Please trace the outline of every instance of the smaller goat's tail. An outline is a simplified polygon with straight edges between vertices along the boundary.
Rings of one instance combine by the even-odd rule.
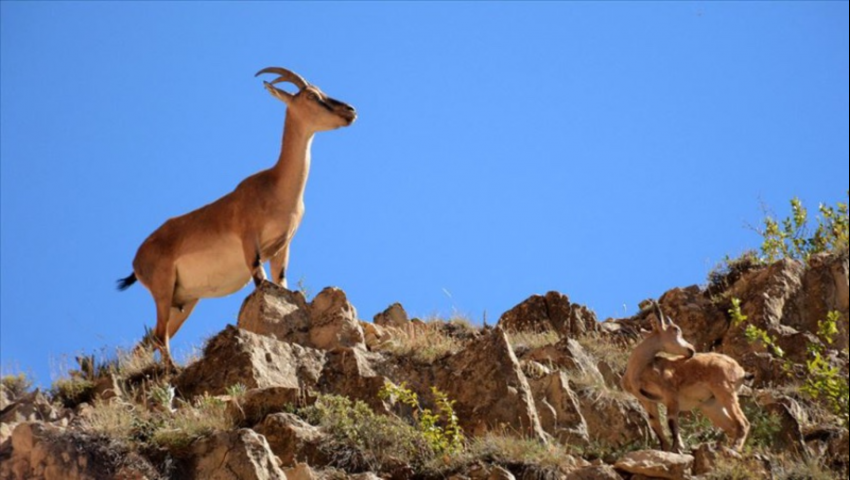
[[[137,278],[135,272],[129,276],[125,278],[117,280],[117,287],[119,291],[123,291],[127,289],[135,283],[137,282]]]

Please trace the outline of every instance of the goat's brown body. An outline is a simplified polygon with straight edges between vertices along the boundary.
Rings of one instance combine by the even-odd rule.
[[[133,263],[134,270],[140,282],[149,289],[158,283],[156,276],[169,272],[162,264],[171,264],[174,276],[172,306],[180,308],[196,299],[228,295],[239,290],[252,280],[252,271],[247,256],[259,254],[259,261],[264,262],[275,256],[289,243],[300,223],[303,213],[303,205],[288,205],[285,195],[277,195],[273,171],[267,170],[249,177],[239,184],[235,190],[214,202],[191,212],[168,220],[148,237],[140,247]],[[300,197],[303,192],[290,192],[289,197]]]

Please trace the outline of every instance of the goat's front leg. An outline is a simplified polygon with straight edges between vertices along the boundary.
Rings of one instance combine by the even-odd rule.
[[[677,401],[669,401],[664,403],[667,409],[667,419],[672,439],[672,452],[678,453],[682,453],[683,449],[683,444],[680,433],[679,424],[679,417],[680,409]]]
[[[259,287],[262,282],[266,280],[266,275],[263,268],[259,243],[256,239],[243,239],[243,252],[246,264],[250,271],[256,288]]]
[[[649,400],[640,400],[641,403],[648,415],[650,425],[658,440],[663,451],[669,451],[670,446],[662,427],[660,419],[660,415],[657,403]]]
[[[286,272],[289,260],[289,244],[287,243],[281,250],[270,259],[270,269],[273,282],[277,283],[284,288],[287,288]]]

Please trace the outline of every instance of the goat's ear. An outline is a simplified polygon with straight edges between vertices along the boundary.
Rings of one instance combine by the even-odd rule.
[[[652,316],[651,324],[653,332],[662,332],[666,330],[666,325],[663,319],[663,315],[660,319],[657,314]]]
[[[274,86],[268,82],[264,82],[265,88],[276,98],[284,102],[288,106],[289,106],[294,96]]]

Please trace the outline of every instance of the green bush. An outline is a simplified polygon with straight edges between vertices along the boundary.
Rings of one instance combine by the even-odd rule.
[[[429,409],[422,408],[417,394],[407,388],[405,384],[398,386],[388,382],[384,386],[379,393],[379,398],[392,401],[393,403],[397,401],[411,409],[414,425],[426,440],[430,448],[438,454],[456,454],[462,451],[464,447],[464,437],[453,407],[455,402],[448,399],[447,395],[435,387],[430,388],[439,413],[434,413]]]
[[[794,198],[790,201],[791,209],[791,215],[781,220],[774,219],[771,215],[766,216],[763,222],[763,227],[759,232],[763,239],[761,246],[761,251],[765,261],[770,262],[785,258],[805,261],[812,255],[824,252],[836,251],[848,248],[848,202],[840,202],[834,207],[821,204],[819,208],[819,215],[816,220],[817,225],[813,230],[809,224],[809,212],[798,198]]]
[[[836,337],[839,333],[838,325],[841,319],[841,313],[834,311],[828,314],[826,319],[819,323],[819,336],[824,344],[810,343],[809,348],[809,357],[806,364],[808,374],[805,383],[800,390],[815,400],[823,401],[835,415],[839,416],[847,429],[850,422],[850,417],[848,413],[848,377],[842,374],[840,368],[832,365],[827,358],[826,346],[834,343]]]
[[[299,414],[309,422],[322,428],[331,436],[332,440],[325,448],[333,454],[334,466],[350,471],[367,469],[376,472],[387,472],[400,464],[421,467],[432,461],[436,455],[426,439],[420,432],[397,417],[377,414],[365,403],[334,395],[324,395],[319,397],[314,405],[299,410]]]

